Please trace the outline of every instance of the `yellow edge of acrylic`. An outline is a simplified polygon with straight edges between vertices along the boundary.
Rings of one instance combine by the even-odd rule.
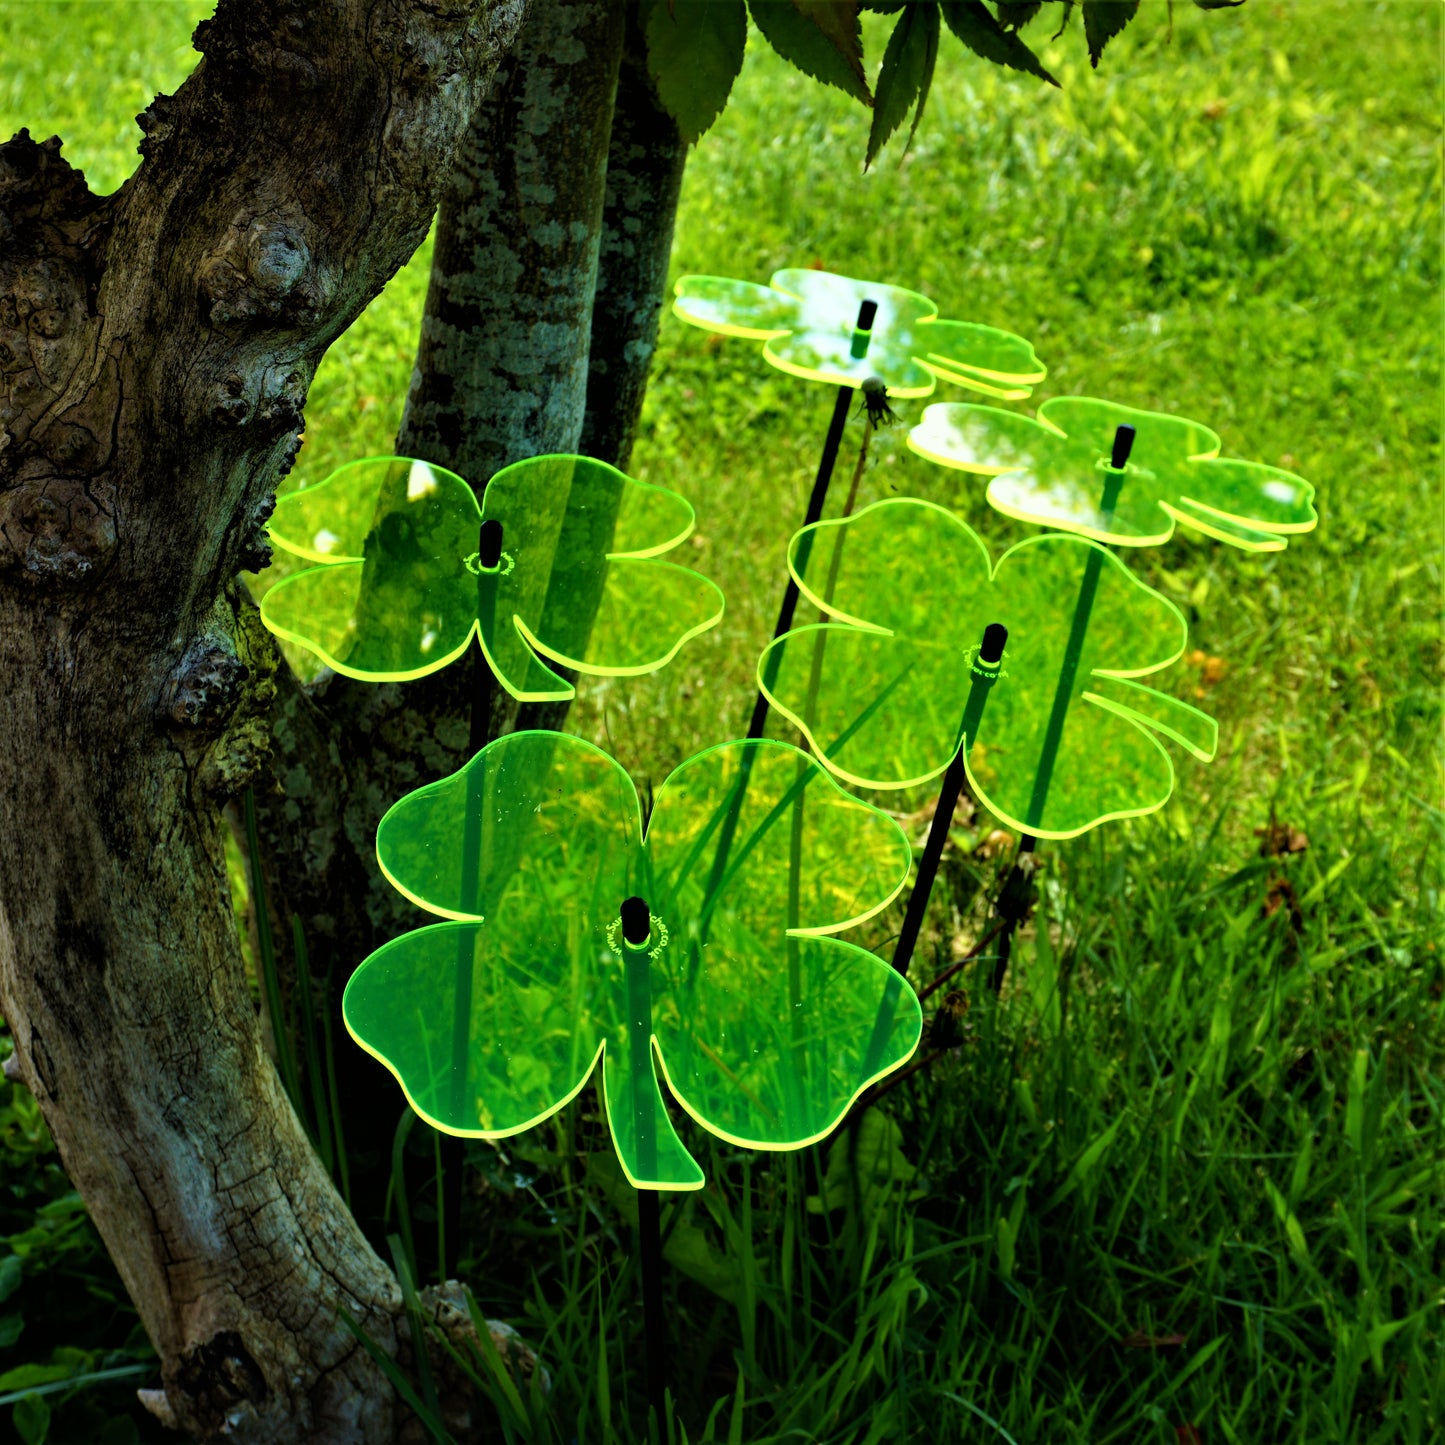
[[[1193,531],[1230,545],[1248,553],[1273,553],[1287,550],[1287,540],[1265,533],[1258,541],[1240,535],[1239,530],[1231,530],[1221,525],[1213,525],[1206,519],[1178,509],[1165,501],[1158,504],[1180,524]],[[1260,531],[1249,524],[1235,523],[1235,527],[1248,531]],[[1221,514],[1221,523],[1225,520]]]
[[[1188,640],[1188,624],[1184,614],[1178,605],[1135,575],[1122,561],[1105,547],[1089,538],[1090,543],[1104,553],[1107,565],[1112,565],[1120,571],[1130,584],[1162,604],[1173,617],[1177,626],[1179,640],[1174,652],[1159,661],[1135,668],[1116,668],[1096,667],[1091,670],[1091,675],[1123,680],[1149,676],[1168,668],[1182,657]],[[990,581],[994,580],[1006,559],[1021,550],[1047,543],[1056,538],[1070,535],[1058,531],[1025,539],[1006,550],[993,570]]]
[[[554,454],[575,461],[585,461],[619,479],[624,489],[635,488],[644,492],[662,493],[682,504],[686,511],[686,519],[679,532],[647,548],[633,551],[621,551],[605,554],[608,559],[644,560],[657,557],[681,544],[696,530],[696,511],[689,500],[670,488],[633,477],[601,459],[571,454]],[[509,464],[492,478],[493,483],[511,470],[523,471],[540,458],[532,457]]]
[[[823,939],[858,925],[875,917],[893,902],[902,892],[907,882],[912,863],[912,849],[901,829],[894,820],[889,819],[900,834],[908,857],[902,877],[886,898],[874,906],[842,922],[812,927],[787,928],[784,935],[790,937]],[[834,776],[825,769],[824,774],[828,782],[846,797],[852,798],[836,782]],[[819,761],[816,756],[809,761]]]
[[[1159,413],[1114,402],[1104,402],[1103,404],[1134,417],[1147,418],[1172,422],[1184,421],[1196,427],[1213,439],[1212,444],[1202,451],[1187,455],[1186,460],[1209,460],[1217,457],[1222,445],[1222,439],[1211,428],[1168,413]],[[1052,397],[1043,403],[1036,418],[1040,423],[1050,426],[1062,436],[1069,435],[1064,429],[1043,416],[1043,412],[1053,403],[1066,401],[1100,403],[1103,399],[1073,395]]]
[[[883,290],[895,296],[906,297],[926,308],[926,313],[914,319],[919,325],[941,319],[938,306],[932,299],[921,293],[892,283],[881,282],[845,275],[841,273],[825,272],[851,285]],[[770,275],[768,287],[801,303],[805,303],[803,292],[791,290],[777,279],[785,272],[804,273],[815,268],[809,267],[783,267],[777,269]]]
[[[965,533],[977,548],[991,583],[998,570],[983,539],[953,510],[919,498],[882,498],[848,517],[823,520],[800,529],[790,538],[787,551],[787,561],[790,574],[805,598],[830,618],[874,635],[894,636],[891,630],[845,612],[813,591],[795,569],[794,556],[797,542],[804,532],[812,532],[816,538],[823,535],[824,529],[848,526],[875,510],[902,505],[925,508],[941,514],[951,525]]]
[[[901,894],[908,881],[913,859],[912,849],[906,833],[898,822],[883,810],[850,794],[837,783],[833,770],[823,767],[822,772],[824,780],[848,803],[884,820],[901,846],[902,871],[896,884],[886,897],[870,908],[844,921],[825,925],[785,929],[786,937],[825,938],[860,924],[878,915]],[[810,736],[809,741],[813,748],[812,756],[799,749],[792,749],[811,765],[818,766],[822,761],[821,752]]]
[[[789,334],[790,328],[776,329],[761,329],[745,327],[730,323],[719,323],[712,320],[702,320],[686,311],[682,304],[683,298],[679,297],[673,301],[672,311],[683,322],[708,332],[738,339],[765,341]]]
[[[1310,507],[1312,515],[1310,520],[1305,522],[1276,522],[1238,517],[1187,495],[1181,495],[1180,501],[1197,510],[1226,522],[1231,522],[1254,531],[1283,535],[1300,535],[1315,530],[1318,525],[1318,515],[1313,506],[1314,492],[1312,485],[1306,482],[1309,494],[1304,500]]]
[[[682,530],[675,535],[651,547],[633,551],[618,551],[605,554],[607,560],[652,560],[675,548],[693,534],[696,529],[696,517],[695,510],[689,501],[671,489],[655,484],[643,482],[635,478],[627,477],[625,473],[620,473],[631,485],[666,493],[682,502],[688,512],[688,519]]]
[[[826,782],[848,803],[885,820],[901,843],[908,860],[897,884],[886,898],[870,909],[844,922],[805,928],[801,927],[785,929],[785,936],[823,938],[850,928],[875,916],[897,898],[906,884],[912,864],[912,848],[902,827],[883,810],[849,793],[836,782],[833,770],[822,766],[821,771]],[[821,767],[822,759],[816,748],[811,754],[788,743],[773,739],[732,739],[710,746],[686,759],[671,772],[655,793],[660,798],[673,777],[712,753],[732,748],[743,742],[762,743],[771,748],[780,748],[812,765]],[[761,659],[758,665],[759,684],[761,688]],[[772,703],[771,693],[764,693]]]
[[[336,673],[364,682],[397,682],[415,680],[439,671],[464,654],[478,630],[475,621],[461,645],[438,660],[418,669],[392,672],[381,672],[358,670],[335,658],[315,641],[279,624],[266,614],[266,599],[293,579],[285,577],[265,594],[260,607],[263,623],[276,636],[299,645],[318,658]],[[295,577],[305,576],[309,573],[296,573]]]
[[[525,1123],[499,1130],[461,1129],[446,1125],[432,1116],[418,1104],[401,1075],[386,1058],[355,1032],[346,1016],[343,1003],[343,1020],[348,1033],[356,1044],[385,1067],[397,1081],[410,1107],[428,1125],[439,1132],[465,1138],[500,1139],[520,1134],[551,1117],[571,1102],[588,1082],[605,1047],[605,1041],[601,1043],[577,1085],[559,1102]]]
[[[950,370],[931,361],[916,358],[930,372],[939,379],[997,400],[1014,401],[1027,399],[1032,393],[1032,387],[1025,385],[1007,388],[967,373]]]
[[[964,755],[965,772],[975,795],[1001,822],[1022,834],[1028,834],[1044,840],[1063,841],[1077,837],[1107,822],[1128,818],[1147,816],[1160,810],[1166,805],[1174,790],[1176,776],[1172,760],[1167,751],[1150,732],[1141,728],[1148,740],[1163,757],[1169,773],[1169,785],[1164,797],[1157,803],[1137,808],[1105,813],[1076,829],[1063,831],[1027,826],[996,805],[973,774],[967,754]]]
[[[921,421],[911,429],[906,440],[909,448],[919,455],[944,466],[963,471],[993,477],[1018,468],[1010,465],[991,467],[984,465],[964,463],[950,454],[931,450],[916,443],[913,435],[927,423],[928,414],[934,407],[925,408]],[[1043,415],[1041,408],[1034,418],[1028,418],[1033,424],[1062,439],[1066,439],[1067,434]],[[940,409],[971,405],[968,403],[936,403]],[[1012,418],[1014,413],[1001,413]]]
[[[570,701],[576,697],[576,688],[560,679],[562,690],[525,692],[516,688],[498,667],[487,645],[485,637],[478,626],[475,630],[487,663],[493,674],[510,696],[521,702]],[[529,647],[534,645],[514,614],[512,621],[514,626]]]
[[[806,368],[780,359],[765,348],[763,353],[766,361],[775,368],[785,373],[805,380],[829,383],[856,390],[860,388],[865,378],[836,373],[821,369]],[[931,395],[937,387],[931,375],[927,387],[895,387],[890,385],[887,389],[889,398],[898,400],[919,399]]]
[[[1015,371],[1003,371],[956,360],[941,353],[930,352],[919,358],[924,364],[934,368],[957,371],[997,382],[1030,387],[1045,381],[1048,370],[1035,358],[1036,370],[1027,372]]]
[[[274,532],[268,524],[266,529],[268,540],[288,555],[296,556],[320,565],[332,565],[341,563],[365,561],[363,557],[355,557],[350,555],[322,554],[310,548],[290,543]]]
[[[785,1142],[754,1140],[727,1132],[710,1122],[695,1109],[668,1072],[661,1046],[657,1047],[656,1058],[668,1087],[686,1113],[711,1134],[736,1146],[770,1152],[791,1152],[821,1141],[830,1135],[861,1095],[872,1085],[902,1067],[917,1051],[921,1038],[921,1009],[920,1005],[920,1034],[904,1057],[871,1075],[858,1087],[825,1128],[803,1139]],[[862,953],[878,962],[877,956],[858,949]],[[857,948],[854,944],[843,944],[844,948]]]
[[[871,779],[851,772],[839,765],[824,752],[823,745],[803,719],[789,708],[764,685],[762,665],[769,649],[765,649],[756,668],[756,678],[759,688],[772,707],[799,729],[809,744],[814,760],[824,767],[828,773],[855,786],[882,791],[895,791],[927,782],[939,777],[946,769],[950,758],[931,771],[903,780],[885,780]],[[785,639],[824,627],[838,627],[838,624],[815,624],[783,634]],[[890,632],[873,629],[873,635],[894,636]],[[801,934],[803,930],[788,930]]]
[[[677,564],[658,562],[654,564],[690,573],[707,584],[717,596],[718,609],[714,615],[682,634],[667,653],[658,659],[635,665],[610,667],[594,665],[572,658],[549,647],[539,640],[518,614],[513,617],[514,626],[529,646],[544,658],[587,675],[605,677],[639,676],[656,671],[669,664],[687,642],[717,626],[724,615],[725,599],[719,587],[709,579]],[[575,696],[575,688],[568,696]],[[529,696],[524,701],[535,700]]]
[[[1162,532],[1142,535],[1129,535],[1113,532],[1107,532],[1071,521],[1066,524],[1042,510],[1038,512],[996,500],[991,486],[986,494],[989,505],[1003,515],[1031,524],[1048,527],[1056,531],[1084,537],[1099,544],[1127,547],[1143,547],[1160,545],[1170,540],[1176,530],[1172,522]],[[1160,506],[1168,510],[1165,504],[1160,502]]]
[[[990,467],[976,463],[969,464],[961,461],[951,455],[933,450],[920,444],[911,430],[906,439],[906,443],[909,449],[919,456],[943,466],[970,474],[992,478],[1010,469],[1006,467]]]
[[[684,1145],[684,1149],[699,1174],[695,1181],[682,1182],[670,1181],[641,1181],[629,1171],[622,1149],[618,1148],[616,1137],[612,1130],[610,1105],[607,1101],[605,1040],[604,1039],[602,1067],[604,1075],[603,1088],[603,1102],[608,1124],[609,1136],[612,1142],[614,1155],[625,1177],[634,1189],[650,1189],[660,1192],[692,1192],[702,1189],[706,1182],[705,1176]],[[649,1033],[649,1060],[656,1067],[660,1061],[660,1049],[655,1033]],[[655,1076],[653,1082],[656,1090]],[[666,1078],[665,1067],[663,1073]]]
[[[423,459],[389,455],[359,458],[336,467],[314,486],[294,488],[278,497],[278,503],[303,492],[319,492],[342,472],[352,467],[380,463],[413,463]],[[321,553],[301,545],[292,544],[273,532],[269,523],[266,529],[269,540],[287,553],[324,565],[365,561],[364,557],[347,554]],[[476,507],[476,498],[469,485],[456,473],[436,463],[424,462],[424,464],[456,479],[466,486]],[[477,521],[481,521],[481,508],[477,507]]]
[[[381,858],[378,850],[378,865],[383,875],[396,890],[414,904],[428,913],[452,921],[468,923],[482,923],[486,920],[482,914],[461,912],[438,905],[410,889],[391,872]]]
[[[1176,729],[1151,716],[1135,711],[1125,705],[1086,690],[1080,694],[1082,698],[1106,710],[1114,713],[1137,726],[1160,733],[1169,738],[1201,762],[1212,762],[1217,754],[1218,742],[1218,721],[1195,709],[1189,709],[1212,724],[1213,742],[1207,751],[1202,749]]]

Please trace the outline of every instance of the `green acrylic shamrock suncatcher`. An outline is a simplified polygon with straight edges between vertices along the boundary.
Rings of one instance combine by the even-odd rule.
[[[1169,540],[1177,523],[1248,551],[1282,551],[1290,535],[1310,531],[1317,524],[1312,485],[1292,473],[1262,464],[1219,457],[1220,439],[1212,430],[1186,419],[1082,397],[1055,397],[1040,406],[1037,420],[991,407],[948,403],[929,406],[908,437],[910,449],[942,465],[991,477],[986,498],[995,509],[1012,517],[1122,546],[1152,546]],[[1107,507],[1105,493],[1112,442],[1121,424],[1136,429],[1131,452]]]
[[[889,816],[844,792],[806,753],[767,740],[724,743],[683,762],[659,788],[645,826],[631,779],[606,753],[574,736],[524,731],[488,743],[460,772],[402,798],[379,824],[378,859],[389,881],[424,909],[452,920],[400,936],[366,959],[347,985],[342,1011],[352,1036],[396,1075],[414,1109],[443,1132],[494,1139],[517,1133],[553,1114],[581,1089],[600,1058],[610,1130],[623,1168],[635,1188],[676,1190],[702,1187],[703,1174],[676,1135],[657,1090],[655,1063],[678,1101],[705,1129],[747,1147],[789,1150],[827,1135],[862,1090],[907,1059],[920,1038],[921,1010],[913,990],[874,954],[827,936],[875,914],[903,889],[911,861],[906,837]],[[632,948],[623,929],[623,903],[640,897],[650,912],[646,943]]]
[[[939,379],[1000,399],[1023,399],[1047,373],[1029,343],[1019,336],[984,325],[940,319],[936,305],[921,294],[895,286],[809,269],[783,269],[774,273],[768,285],[712,276],[683,276],[676,284],[675,314],[687,323],[723,335],[764,341],[764,359],[787,374],[856,389],[872,376],[882,380],[893,400],[931,396]],[[862,302],[875,301],[878,310],[868,334],[855,329]]]
[[[929,502],[890,498],[845,519],[818,523],[793,537],[788,560],[803,593],[833,621],[793,630],[764,651],[757,670],[772,705],[797,725],[828,769],[855,785],[896,790],[941,774],[958,750],[972,658],[988,623],[1001,623],[1009,633],[1001,669],[964,762],[975,793],[1001,820],[1026,833],[1045,838],[1069,838],[1112,818],[1145,814],[1163,806],[1173,789],[1174,765],[1154,734],[1163,734],[1206,762],[1216,751],[1217,726],[1200,711],[1134,680],[1163,670],[1183,653],[1186,621],[1175,605],[1134,578],[1117,558],[1090,540],[1057,534],[1033,538],[1008,550],[993,567],[983,541],[956,514]],[[1090,571],[1096,575],[1086,633],[1072,636],[1081,582]]]
[[[548,664],[600,675],[640,674],[665,665],[687,640],[718,624],[724,597],[715,584],[690,569],[656,559],[683,541],[695,526],[692,508],[683,498],[591,458],[553,455],[525,459],[500,471],[488,482],[480,508],[469,484],[451,471],[413,458],[380,457],[348,463],[317,485],[282,497],[268,528],[277,545],[319,565],[282,580],[262,598],[262,616],[270,630],[311,650],[336,671],[364,680],[399,681],[428,675],[462,655],[476,634],[494,674],[511,695],[525,701],[566,700],[576,690]]]

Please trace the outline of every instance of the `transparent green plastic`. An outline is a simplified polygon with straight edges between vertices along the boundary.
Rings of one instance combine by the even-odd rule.
[[[939,319],[934,303],[920,294],[893,286],[811,269],[786,269],[775,272],[768,286],[721,277],[684,276],[676,284],[675,314],[686,322],[720,334],[764,341],[764,357],[780,370],[802,378],[857,388],[870,376],[880,377],[895,400],[931,396],[939,378],[999,399],[1023,399],[1047,373],[1028,342],[1012,333],[981,325]],[[879,309],[866,339],[854,330],[862,301],[873,300]]]
[[[510,465],[490,479],[480,509],[468,483],[443,468],[409,458],[372,458],[344,465],[320,484],[282,497],[268,528],[278,546],[320,564],[280,581],[262,598],[262,618],[272,631],[311,650],[336,671],[367,681],[400,681],[428,675],[460,656],[477,634],[497,679],[515,697],[528,701],[569,699],[576,691],[550,664],[598,675],[639,674],[663,666],[691,638],[719,623],[724,599],[715,584],[691,570],[657,558],[682,542],[695,526],[691,505],[667,489],[636,481],[599,460],[572,456],[541,456]],[[477,555],[482,520],[501,522],[503,555],[496,567],[483,568]]]
[[[1201,760],[1213,758],[1217,726],[1207,714],[1130,679],[1155,674],[1179,658],[1186,642],[1186,620],[1175,605],[1137,580],[1109,551],[1081,538],[1057,534],[1029,539],[1006,552],[994,568],[982,539],[953,513],[928,502],[891,498],[843,520],[819,523],[793,536],[789,564],[804,594],[830,621],[796,629],[770,645],[758,663],[759,681],[771,704],[800,728],[827,768],[855,786],[895,790],[937,777],[959,749],[972,659],[989,622],[1009,628],[1003,666],[965,760],[969,781],[986,806],[1009,825],[1040,837],[1070,838],[1112,818],[1146,814],[1164,806],[1174,786],[1174,766],[1155,733],[1179,743]],[[1065,667],[1081,591],[1089,574],[1090,603],[1072,663]]]
[[[746,1147],[792,1150],[827,1135],[863,1089],[904,1062],[918,1044],[922,1014],[915,993],[885,962],[829,935],[877,913],[902,890],[911,864],[907,839],[887,814],[847,794],[806,754],[785,744],[761,741],[726,743],[683,762],[658,789],[646,831],[632,780],[607,754],[574,736],[527,731],[495,740],[458,773],[404,797],[382,818],[377,855],[388,879],[421,907],[454,920],[409,932],[373,953],[354,974],[343,997],[344,1019],[355,1040],[394,1072],[416,1112],[447,1133],[494,1138],[520,1132],[552,1114],[577,1093],[601,1058],[609,1125],[622,1167],[635,1187],[701,1188],[704,1176],[673,1130],[657,1088],[657,1067],[686,1111],[711,1132]],[[633,951],[621,936],[619,904],[632,895],[647,899],[653,924],[647,946]]]
[[[1037,421],[995,408],[963,404],[932,404],[908,436],[910,449],[945,466],[990,476],[987,499],[996,510],[1015,518],[1123,546],[1150,546],[1169,540],[1178,523],[1247,551],[1282,551],[1290,535],[1309,531],[1317,525],[1312,485],[1292,473],[1266,465],[1217,457],[1221,440],[1212,430],[1185,419],[1081,397],[1058,397],[1043,403]],[[1104,486],[1115,431],[1122,423],[1134,426],[1136,434],[1112,512],[1104,506]]]

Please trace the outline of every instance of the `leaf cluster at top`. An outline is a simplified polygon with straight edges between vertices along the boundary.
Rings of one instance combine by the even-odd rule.
[[[696,141],[721,114],[744,59],[749,17],[773,49],[792,66],[820,82],[836,86],[874,111],[865,153],[865,169],[913,111],[908,144],[916,133],[932,84],[944,24],[972,54],[1056,86],[1060,84],[1018,32],[1041,14],[1045,0],[996,0],[992,8],[979,0],[736,0],[640,0],[649,69],[661,101],[687,141]],[[1096,68],[1105,48],[1138,14],[1141,0],[1048,0],[1059,22],[1055,38],[1068,26],[1075,10],[1080,10],[1090,63]],[[865,69],[862,10],[897,15],[872,89]],[[1244,0],[1193,0],[1201,10],[1232,8]]]

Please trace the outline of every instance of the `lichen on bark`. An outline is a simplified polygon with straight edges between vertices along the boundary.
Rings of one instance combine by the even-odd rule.
[[[396,1281],[368,1245],[313,1154],[268,1060],[244,977],[226,887],[221,805],[262,763],[274,657],[234,579],[256,561],[267,503],[293,456],[307,389],[320,356],[423,239],[460,136],[520,20],[523,0],[224,0],[195,36],[203,58],[182,88],[146,111],[142,167],[113,197],[95,198],[52,141],[37,145],[25,132],[0,147],[0,676],[0,1010],[14,1034],[17,1061],[160,1355],[163,1389],[146,1393],[154,1412],[195,1437],[263,1442],[389,1442],[406,1437],[408,1413],[385,1376],[338,1316],[344,1307],[382,1349],[405,1361],[410,1345]],[[452,1425],[465,1436],[473,1404],[459,1399]]]
[[[510,56],[501,65],[493,91],[473,119],[439,211],[431,276],[417,360],[397,446],[403,455],[423,455],[447,465],[480,489],[499,468],[526,456],[577,449],[585,406],[592,301],[596,278],[610,131],[626,7],[613,0],[552,0],[534,7]]]
[[[647,69],[644,38],[635,11],[629,15],[607,157],[606,190],[589,344],[589,367],[584,424],[578,449],[627,470],[663,310],[675,221],[687,151],[674,118],[662,107]]]

